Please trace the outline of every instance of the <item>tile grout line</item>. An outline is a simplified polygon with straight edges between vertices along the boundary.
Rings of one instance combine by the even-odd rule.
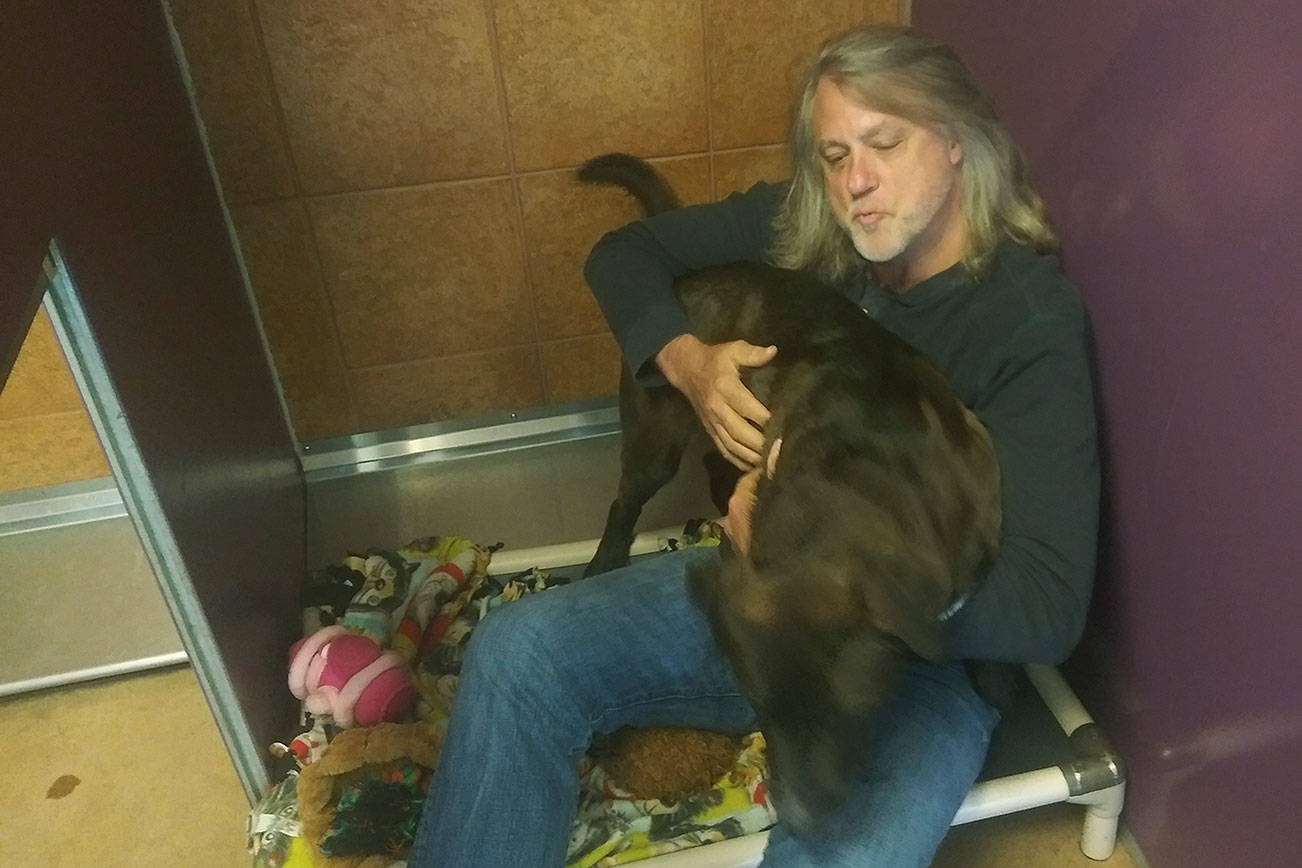
[[[331,326],[334,346],[333,359],[339,364],[342,375],[349,424],[350,428],[356,428],[360,421],[360,410],[351,375],[352,371],[345,356],[341,328],[331,287],[326,275],[316,219],[307,200],[300,200],[301,211],[307,226],[308,241],[316,272],[321,294]]]
[[[708,160],[707,165],[709,180],[709,196],[711,200],[719,199],[715,163],[716,159],[713,112],[713,79],[711,69],[713,31],[710,27],[710,0],[702,0],[701,13],[704,82],[705,86],[705,106]]]
[[[571,172],[577,169],[578,165],[531,170],[517,170],[513,173],[502,173],[463,178],[450,178],[418,183],[304,194],[285,197],[271,197],[234,202],[232,207],[268,205],[299,199],[314,201],[355,196],[415,191],[439,187],[465,186],[498,181],[544,176]],[[704,150],[665,154],[649,158],[650,162],[699,157],[709,158],[715,154],[733,154],[783,147],[783,142],[768,143],[721,148],[714,151]]]
[[[278,127],[295,189],[292,198],[283,200],[274,196],[270,201],[299,201],[307,223],[310,251],[321,287],[321,297],[330,320],[335,345],[331,353],[342,374],[349,428],[356,428],[360,418],[358,387],[355,375],[362,371],[432,360],[436,357],[406,360],[383,366],[352,366],[346,357],[332,283],[328,277],[320,237],[319,215],[311,203],[347,196],[506,180],[511,182],[517,236],[522,244],[521,256],[534,341],[519,347],[531,347],[538,383],[545,399],[553,389],[543,364],[542,347],[558,341],[545,338],[540,330],[536,266],[531,257],[525,210],[523,177],[552,174],[567,170],[547,169],[524,172],[519,169],[515,153],[500,42],[492,0],[482,0],[497,89],[498,102],[505,127],[505,143],[508,160],[508,173],[504,175],[400,185],[392,187],[328,193],[307,193],[295,159],[283,100],[278,89],[256,0],[246,0],[265,78],[271,88]],[[702,0],[701,17],[707,136],[706,150],[708,179],[712,196],[718,185],[711,102],[712,73],[709,60],[711,32],[708,0]],[[727,150],[746,151],[748,147]]]
[[[276,82],[274,69],[270,60],[265,33],[258,6],[260,0],[246,0],[246,8],[249,13],[259,56],[261,70],[270,89],[281,140],[289,170],[295,198],[305,196],[305,189],[295,157],[293,144],[280,92]]]
[[[360,366],[351,370],[358,373],[381,371],[438,360],[453,360],[496,353],[528,349],[532,348],[539,349],[543,346],[557,345],[582,340],[609,335],[607,331],[543,339],[536,341],[494,346],[489,348],[478,348],[450,354],[409,359],[399,361]]]
[[[258,7],[259,0],[246,0],[256,38],[262,68],[271,89],[278,124],[296,195],[286,201],[297,202],[306,222],[309,247],[326,312],[329,319],[334,346],[333,356],[342,375],[348,428],[357,428],[359,421],[359,407],[343,346],[342,335],[332,292],[326,276],[316,220],[310,206],[311,197],[307,194],[295,156],[281,94],[277,85],[267,46],[265,32]],[[291,413],[291,424],[295,421]]]
[[[549,385],[541,360],[540,346],[542,339],[539,329],[537,294],[538,289],[532,261],[530,243],[524,206],[524,193],[516,158],[509,103],[507,96],[505,76],[501,59],[501,48],[493,0],[482,0],[499,107],[502,118],[517,237],[521,246],[520,250],[525,286],[525,297],[534,340],[529,344],[520,346],[531,346],[534,365],[543,400],[547,400]]]
[[[27,413],[12,415],[0,416],[0,425],[19,423],[31,421],[44,420],[65,416],[78,416],[85,413],[84,405],[77,408],[71,409],[52,410],[35,413]]]

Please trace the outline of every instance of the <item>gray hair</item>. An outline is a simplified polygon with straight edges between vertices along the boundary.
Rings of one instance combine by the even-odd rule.
[[[827,280],[842,281],[862,262],[844,230],[837,223],[827,195],[813,130],[812,105],[819,81],[829,79],[872,109],[940,130],[961,144],[960,188],[968,239],[962,262],[975,275],[985,270],[998,243],[1006,237],[1044,251],[1055,249],[1057,240],[1045,217],[1042,200],[1031,186],[1024,155],[996,120],[992,106],[954,51],[941,41],[906,26],[873,25],[855,29],[825,43],[809,67],[791,125],[793,175],[789,192],[775,219],[774,263],[789,268],[810,268]]]

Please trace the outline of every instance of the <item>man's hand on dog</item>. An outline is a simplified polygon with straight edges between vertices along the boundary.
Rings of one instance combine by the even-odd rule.
[[[769,410],[740,382],[741,369],[764,366],[775,357],[776,347],[759,347],[740,340],[714,345],[705,344],[693,335],[683,334],[669,341],[656,355],[656,362],[670,383],[687,397],[719,452],[729,461],[745,472],[759,463],[763,439],[762,428],[769,418]]]

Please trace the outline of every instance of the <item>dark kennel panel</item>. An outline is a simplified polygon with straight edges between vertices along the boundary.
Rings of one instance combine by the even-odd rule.
[[[141,483],[156,496],[164,527],[152,529],[173,539],[199,612],[173,613],[182,633],[210,635],[217,658],[193,660],[210,700],[225,693],[234,708],[215,708],[247,790],[264,778],[258,746],[286,730],[294,711],[279,674],[267,661],[280,658],[294,635],[296,591],[304,565],[304,494],[296,453],[200,139],[161,4],[114,0],[91,4],[57,0],[21,0],[6,4],[1,43],[0,103],[5,106],[4,134],[0,141],[0,277],[0,369],[6,376],[38,303],[42,262],[55,239],[88,321],[87,337],[97,346],[141,461]]]

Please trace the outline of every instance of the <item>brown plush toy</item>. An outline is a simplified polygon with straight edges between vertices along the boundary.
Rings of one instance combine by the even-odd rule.
[[[741,746],[740,737],[721,733],[683,728],[657,727],[631,727],[619,730],[594,742],[589,755],[605,769],[612,785],[639,799],[658,799],[664,802],[677,802],[689,796],[709,789],[735,765]]]
[[[603,767],[613,785],[637,798],[674,802],[709,789],[734,767],[742,746],[741,737],[714,732],[676,727],[629,727],[595,740],[589,755]],[[686,523],[681,537],[669,541],[669,550],[700,545],[717,545],[723,536],[721,521],[697,519]]]
[[[373,727],[340,731],[317,760],[305,766],[299,776],[297,793],[302,832],[317,868],[382,868],[404,855],[415,829],[431,770],[436,766],[442,745],[442,730],[429,723],[384,723]],[[336,816],[342,799],[350,808],[337,820]]]
[[[298,810],[304,838],[318,868],[383,868],[407,853],[432,769],[436,767],[442,743],[442,729],[429,723],[398,724],[386,723],[373,727],[340,731],[317,760],[303,767],[297,785]],[[657,799],[670,805],[711,788],[734,767],[743,742],[739,736],[682,728],[625,728],[595,741],[589,755],[603,766],[610,784],[638,799]]]

